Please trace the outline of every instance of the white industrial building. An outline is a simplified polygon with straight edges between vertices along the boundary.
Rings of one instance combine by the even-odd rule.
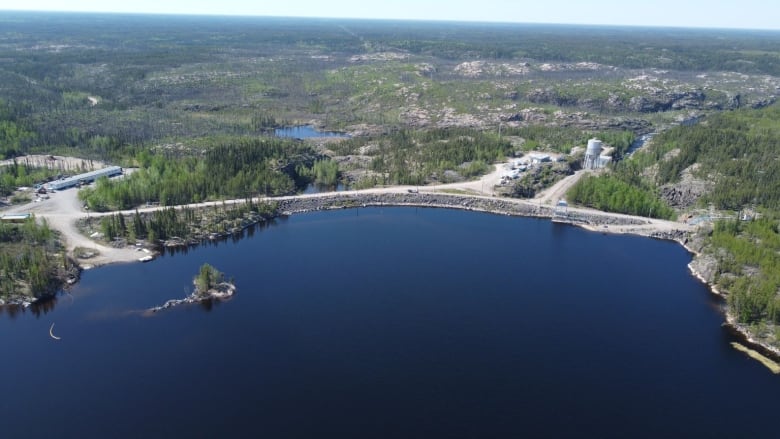
[[[47,190],[60,190],[85,184],[90,183],[103,176],[110,177],[122,174],[122,168],[117,166],[112,166],[101,169],[53,181],[46,184],[45,186]]]

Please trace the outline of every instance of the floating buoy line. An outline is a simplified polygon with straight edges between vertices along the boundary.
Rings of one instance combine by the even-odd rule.
[[[50,328],[49,333],[49,334],[52,338],[56,340],[60,340],[61,338],[62,337],[55,336],[53,333],[54,324],[53,322]]]

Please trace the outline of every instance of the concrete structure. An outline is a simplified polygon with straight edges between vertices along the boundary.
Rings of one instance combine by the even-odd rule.
[[[45,186],[47,190],[60,190],[77,186],[83,183],[90,183],[103,176],[110,177],[122,174],[122,168],[117,166],[113,166],[105,168],[54,181],[47,183]]]
[[[568,204],[565,200],[561,199],[556,203],[551,220],[554,222],[560,222],[564,223],[569,222],[568,211]]]
[[[560,215],[564,216],[568,214],[568,204],[565,200],[561,199],[557,203],[555,207],[554,214],[556,215]]]

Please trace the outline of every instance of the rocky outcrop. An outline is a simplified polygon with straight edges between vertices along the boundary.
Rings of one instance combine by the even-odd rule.
[[[571,96],[563,96],[555,90],[551,88],[544,89],[536,89],[529,91],[526,95],[526,99],[531,102],[539,104],[550,104],[558,106],[575,106],[580,104],[580,100]]]
[[[710,285],[713,285],[716,276],[718,272],[718,261],[713,255],[707,254],[697,254],[689,264],[689,269],[704,282]]]
[[[349,62],[354,63],[362,62],[383,61],[391,61],[404,60],[410,57],[408,54],[396,52],[377,52],[375,53],[371,53],[354,55],[349,58]]]
[[[166,301],[163,305],[154,307],[147,310],[147,313],[154,313],[177,306],[184,304],[190,304],[203,302],[211,300],[225,300],[233,296],[236,290],[235,284],[228,282],[223,282],[216,285],[212,288],[206,291],[200,291],[196,288],[192,294],[183,299],[173,299]]]
[[[730,273],[719,273],[720,267],[718,255],[705,252],[706,242],[704,237],[707,232],[701,230],[689,240],[682,243],[687,249],[695,254],[688,266],[692,274],[709,286],[712,293],[724,298],[728,295],[728,291],[721,290],[716,282],[718,277],[723,278],[729,277],[733,279],[734,275]],[[726,319],[725,325],[734,330],[736,334],[742,337],[746,343],[759,352],[769,356],[775,360],[780,360],[780,348],[777,343],[773,325],[768,326],[769,330],[763,330],[754,326],[740,323],[728,308],[723,308]]]
[[[648,237],[659,239],[675,241],[680,243],[684,245],[689,239],[690,233],[682,230],[673,230],[671,231],[660,231],[652,232]]]
[[[413,193],[389,193],[385,194],[356,194],[334,195],[306,198],[298,198],[278,201],[278,211],[284,214],[289,214],[322,210],[376,206],[412,206],[453,208],[480,211],[522,216],[550,217],[552,213],[551,207],[517,203],[511,201],[492,198],[473,197],[445,194]]]
[[[558,90],[550,88],[530,90],[526,95],[527,100],[534,103],[561,106],[575,106],[593,110],[628,111],[642,113],[654,113],[675,110],[688,110],[693,109],[697,110],[705,108],[706,95],[698,90],[693,90],[681,92],[673,91],[654,91],[634,96],[626,102],[617,95],[611,93],[608,97],[598,99],[588,96],[578,97],[561,94]]]
[[[714,185],[711,181],[695,177],[696,172],[699,168],[699,164],[695,164],[681,172],[681,178],[679,182],[665,185],[660,188],[660,196],[672,207],[683,210],[694,206],[701,197],[711,191]]]
[[[553,207],[524,201],[507,200],[485,197],[431,193],[388,193],[386,194],[350,194],[278,200],[279,212],[287,215],[297,213],[322,210],[378,206],[415,206],[459,209],[509,215],[532,217],[551,218],[553,214]],[[587,225],[647,225],[649,220],[633,217],[612,215],[607,213],[570,211],[566,222]]]
[[[649,113],[668,111],[673,110],[696,109],[701,109],[705,100],[705,95],[700,91],[696,90],[685,92],[658,92],[647,95],[634,96],[629,101],[627,109],[634,112]]]
[[[477,60],[479,61],[470,61],[461,63],[454,68],[453,72],[458,75],[469,78],[476,78],[486,76],[495,76],[502,77],[521,76],[529,73],[531,69],[529,63],[492,63]]]
[[[661,188],[661,198],[665,200],[669,206],[680,209],[685,209],[694,205],[697,201],[705,192],[699,188],[687,185],[668,185]]]
[[[766,107],[775,103],[777,98],[773,97],[769,97],[769,98],[760,99],[756,101],[752,102],[751,101],[750,107],[754,109],[758,109]]]

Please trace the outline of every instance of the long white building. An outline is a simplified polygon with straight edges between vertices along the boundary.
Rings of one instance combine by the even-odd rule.
[[[103,176],[110,177],[122,174],[122,168],[118,166],[112,166],[101,169],[53,181],[46,184],[45,186],[47,190],[60,190],[77,186],[83,183],[90,183]]]

